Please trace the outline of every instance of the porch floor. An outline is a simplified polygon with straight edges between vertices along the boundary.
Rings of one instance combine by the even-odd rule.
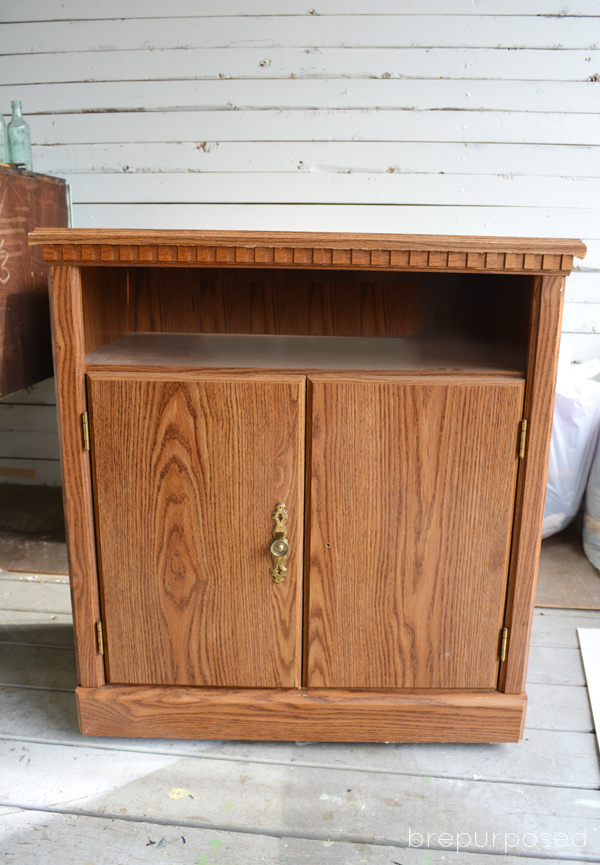
[[[259,862],[289,865],[328,862],[338,865],[424,865],[438,863],[481,865],[579,861],[600,862],[600,763],[576,632],[577,627],[600,628],[600,611],[594,609],[536,608],[527,687],[529,702],[524,740],[519,744],[475,745],[269,743],[87,738],[79,735],[74,701],[75,663],[67,576],[0,569],[0,861],[17,865],[163,863],[182,865],[242,865]],[[560,544],[555,541],[550,553],[553,582],[563,580],[561,597],[575,599],[569,606],[592,604],[590,600],[577,601],[578,573],[600,578],[570,541],[560,565]]]

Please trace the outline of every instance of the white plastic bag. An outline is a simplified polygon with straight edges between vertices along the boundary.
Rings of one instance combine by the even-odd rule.
[[[599,441],[593,460],[587,486],[584,513],[583,542],[584,550],[589,560],[596,568],[600,569],[600,441]]]
[[[572,345],[563,340],[559,361],[549,466],[542,534],[544,538],[562,530],[574,519],[580,507],[585,490],[600,428],[600,382],[591,379],[600,372],[600,360],[596,359],[580,364],[571,364]]]

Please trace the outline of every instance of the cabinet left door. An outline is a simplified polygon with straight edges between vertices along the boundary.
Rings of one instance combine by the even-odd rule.
[[[296,687],[300,685],[305,395],[306,384],[303,376],[118,373],[105,371],[88,373],[94,499],[107,683],[247,687]],[[288,510],[287,535],[290,545],[284,582],[274,583],[269,545],[272,539],[274,507],[282,501]]]

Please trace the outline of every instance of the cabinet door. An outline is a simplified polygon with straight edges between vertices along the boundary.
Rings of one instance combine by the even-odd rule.
[[[469,378],[340,381],[315,378],[312,383],[312,465],[310,483],[310,542],[307,667],[306,682],[309,686],[360,688],[495,688],[497,684],[499,640],[503,619],[518,460],[517,445],[524,387],[522,380]]]
[[[295,686],[299,685],[301,649],[301,597],[305,378],[166,376],[101,372],[88,376],[95,507],[107,678],[110,683],[235,686]],[[289,549],[286,580],[275,585],[270,570],[273,564],[269,550],[274,525],[271,514],[279,501],[287,505]]]

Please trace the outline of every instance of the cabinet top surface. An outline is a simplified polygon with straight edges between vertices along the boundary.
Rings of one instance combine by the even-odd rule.
[[[568,273],[572,268],[573,256],[584,258],[587,246],[575,239],[466,236],[242,231],[75,229],[37,228],[29,236],[30,244],[43,244],[46,262],[55,264],[224,265],[243,266],[324,267],[501,271],[518,271],[534,273]]]
[[[62,187],[66,187],[66,180],[62,178],[31,171],[13,165],[5,164],[0,164],[0,175],[4,180],[23,179],[30,182],[35,181],[42,182]]]

